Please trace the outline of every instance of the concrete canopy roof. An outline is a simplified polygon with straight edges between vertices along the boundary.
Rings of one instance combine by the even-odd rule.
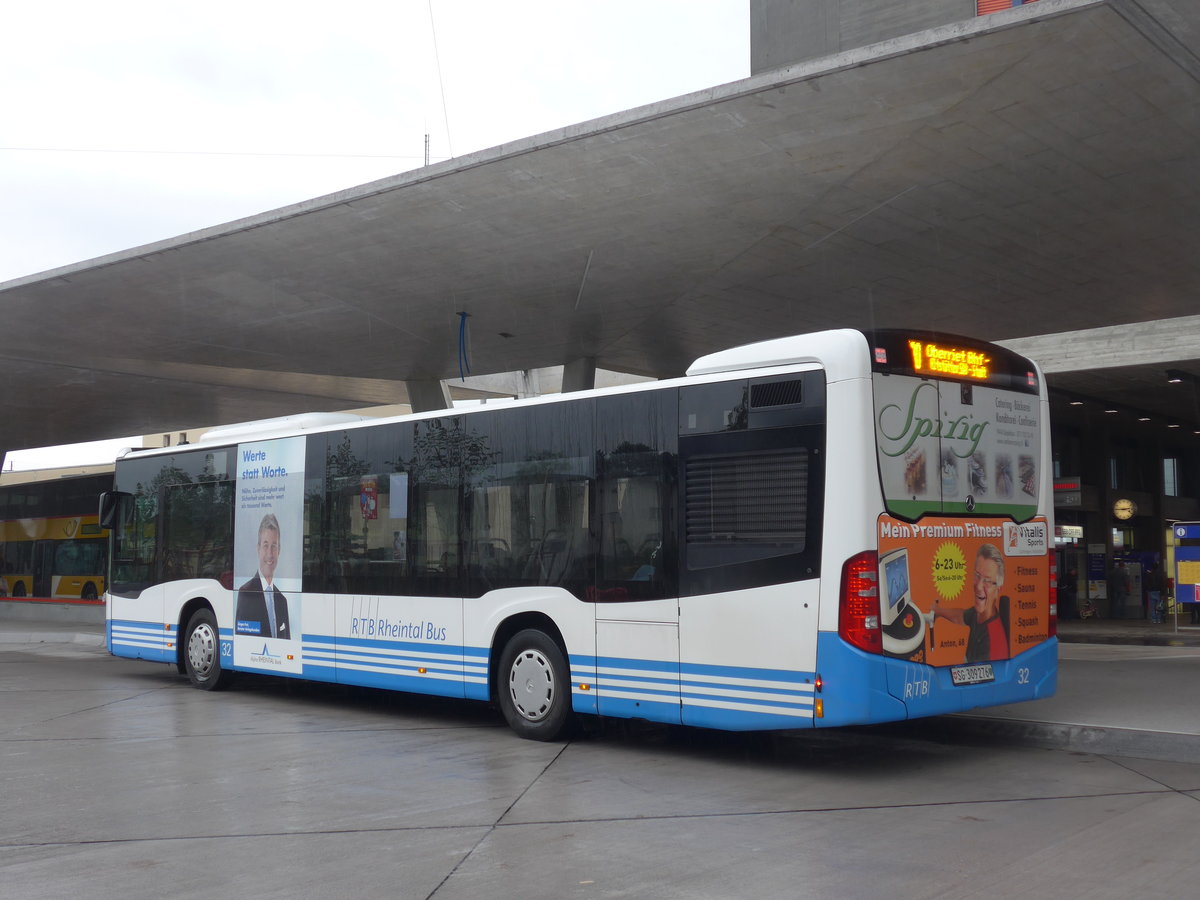
[[[1200,290],[1200,5],[1188,0],[1043,0],[1036,4],[810,62],[518,142],[221,226],[0,285],[0,378],[5,385],[0,450],[403,400],[405,381],[457,377],[459,312],[468,312],[470,369],[478,375],[593,358],[603,368],[659,376],[680,374],[692,359],[723,346],[828,327],[913,325],[1002,340],[1194,315]],[[1200,372],[1200,341],[1175,367]],[[1152,350],[1134,364],[1159,372],[1161,355]]]

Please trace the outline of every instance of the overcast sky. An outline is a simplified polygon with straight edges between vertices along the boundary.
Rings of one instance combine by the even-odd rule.
[[[434,162],[749,75],[749,0],[344,0],[335,3],[298,0],[209,0],[203,3],[68,1],[6,4],[0,71],[0,282],[240,218],[422,166],[427,132]]]
[[[427,133],[433,162],[749,76],[749,0],[344,0],[334,3],[303,0],[214,0],[191,4],[144,0],[63,0],[4,5],[0,80],[0,282],[213,226],[423,166]],[[47,453],[10,454],[5,468],[47,465]],[[53,462],[76,464],[79,452]]]

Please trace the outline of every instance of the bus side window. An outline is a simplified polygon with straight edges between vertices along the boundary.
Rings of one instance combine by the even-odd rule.
[[[233,506],[233,481],[172,484],[165,487],[163,495],[162,576],[164,580],[199,578],[219,579],[233,569],[233,524],[230,512]]]
[[[112,536],[111,581],[110,589],[115,595],[133,596],[152,583],[152,573],[157,542],[157,533],[155,524],[158,506],[156,496],[143,489],[138,495],[116,491],[109,494],[109,506],[103,511],[108,513],[106,527],[110,528]]]
[[[662,596],[665,569],[662,551],[662,518],[664,485],[661,478],[653,476],[623,478],[619,477],[603,479],[603,496],[604,510],[601,515],[598,586],[603,591],[622,588],[628,599],[648,599]],[[621,599],[620,594],[610,594],[609,599]]]

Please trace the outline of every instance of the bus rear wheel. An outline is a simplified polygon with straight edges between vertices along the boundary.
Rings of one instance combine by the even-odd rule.
[[[209,609],[203,608],[196,611],[187,622],[183,647],[185,670],[193,686],[203,690],[219,690],[228,685],[233,673],[223,669],[221,663],[219,631],[214,613]]]
[[[510,727],[522,738],[543,741],[556,740],[566,732],[571,713],[571,692],[569,674],[564,654],[558,644],[543,631],[528,629],[518,633],[507,643],[501,656],[499,672],[498,697],[500,707]]]

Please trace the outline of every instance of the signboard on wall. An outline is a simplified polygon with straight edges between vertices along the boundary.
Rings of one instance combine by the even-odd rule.
[[[1175,542],[1175,591],[1176,601],[1180,603],[1193,603],[1200,602],[1200,595],[1198,587],[1200,583],[1200,523],[1179,522],[1172,525],[1172,531]]]

